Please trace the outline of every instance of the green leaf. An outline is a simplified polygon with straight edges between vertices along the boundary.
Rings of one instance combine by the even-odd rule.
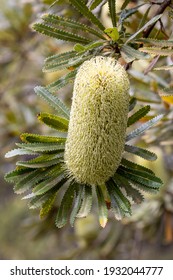
[[[158,47],[145,47],[138,49],[142,52],[143,52],[155,55],[165,56],[169,56],[173,55],[173,49],[168,49],[164,48],[162,49]]]
[[[116,0],[108,0],[108,5],[111,18],[113,26],[114,27],[116,27]]]
[[[128,4],[129,4],[130,0],[124,0],[124,3],[122,5],[121,10],[124,10]]]
[[[83,0],[69,0],[72,5],[82,14],[91,21],[94,25],[98,26],[100,30],[104,31],[105,27],[102,24],[95,16],[88,8]]]
[[[108,192],[110,194],[111,200],[111,205],[113,202],[113,207],[115,206],[115,202],[119,208],[121,209],[120,213],[124,216],[127,214],[131,214],[131,205],[129,201],[123,194],[120,190],[119,188],[113,179],[112,178],[106,183]]]
[[[131,116],[128,118],[128,122],[127,124],[128,128],[130,126],[145,116],[150,110],[150,106],[148,105],[140,109]]]
[[[45,172],[42,171],[44,170],[35,170],[31,172],[25,176],[22,177],[16,184],[14,188],[14,192],[18,194],[21,194],[30,189],[41,180],[42,180],[43,176],[45,176]]]
[[[150,10],[152,6],[151,4],[143,15],[138,27],[138,31],[139,30],[144,26],[144,23],[145,25],[147,21],[148,23],[148,15]]]
[[[140,44],[143,43],[155,46],[160,48],[165,47],[173,47],[173,40],[160,40],[148,38],[141,38],[134,40]]]
[[[123,157],[121,161],[121,165],[122,165],[124,166],[132,169],[144,171],[149,173],[154,174],[154,172],[150,169],[147,168],[143,166],[130,161],[124,158]]]
[[[40,23],[36,23],[33,25],[33,29],[38,32],[43,34],[44,35],[55,38],[56,39],[60,40],[73,42],[78,43],[76,42],[86,44],[90,42],[91,42],[91,40],[81,36],[77,35],[76,34],[52,27],[48,25]]]
[[[21,149],[17,148],[19,149],[14,149],[10,151],[5,154],[5,158],[8,158],[16,156],[27,155],[35,155],[36,153],[26,149]]]
[[[163,66],[154,68],[154,70],[165,70],[170,71],[168,70],[173,70],[173,65],[167,65]]]
[[[134,13],[138,12],[139,8],[145,4],[141,4],[133,8],[129,9],[123,9],[120,14],[119,21],[119,25],[122,25],[125,20],[129,17],[133,15]]]
[[[51,106],[57,111],[58,115],[59,115],[68,119],[69,119],[70,114],[69,110],[59,98],[51,93],[49,90],[43,87],[39,86],[38,86],[34,89],[36,93],[37,94],[42,97],[45,101],[47,101],[50,106]]]
[[[5,174],[5,177],[4,177],[7,182],[13,182],[11,183],[17,182],[27,174],[27,175],[31,172],[33,171],[30,169],[23,168],[25,169],[20,169],[14,170]]]
[[[20,137],[23,142],[30,143],[35,143],[39,142],[40,143],[64,143],[66,142],[66,138],[55,137],[51,136],[45,136],[34,134],[27,133],[23,133]]]
[[[74,51],[79,52],[77,53],[81,53],[77,55],[79,55],[79,57],[83,51],[84,52],[85,51],[85,47],[83,45],[76,43],[78,44],[75,44],[74,48],[73,46]]]
[[[90,10],[93,10],[103,2],[103,0],[93,0],[91,1]],[[104,0],[104,2],[105,2],[105,1]]]
[[[57,215],[56,220],[56,225],[58,228],[62,228],[67,222],[70,209],[72,206],[73,201],[75,193],[74,190],[75,185],[70,185],[66,191],[61,202]]]
[[[26,143],[28,144],[22,143],[17,143],[16,145],[22,148],[27,148],[25,149],[30,150],[34,152],[43,153],[51,152],[55,151],[64,150],[65,145],[60,143]]]
[[[96,186],[96,191],[98,203],[99,213],[99,219],[100,225],[104,228],[106,226],[108,218],[108,211],[106,203],[104,197],[102,190],[100,186]]]
[[[54,92],[55,92],[61,88],[65,86],[69,83],[73,81],[76,75],[77,71],[78,70],[73,70],[75,71],[72,71],[66,75],[60,78],[54,82],[50,84],[46,87],[49,91]],[[85,60],[87,59],[86,57]]]
[[[47,14],[42,16],[42,19],[48,23],[49,24],[55,24],[57,26],[68,28],[74,29],[78,31],[80,30],[81,31],[89,33],[94,35],[102,39],[105,39],[103,35],[104,34],[102,34],[93,28],[84,24],[80,23],[70,19],[62,17],[52,14]]]
[[[126,178],[123,177],[118,174],[115,173],[114,177],[113,177],[117,185],[121,188],[125,189],[126,195],[131,198],[132,198],[132,199],[135,203],[140,204],[143,200],[144,199],[143,196],[137,189],[133,188]]]
[[[162,119],[164,115],[162,114],[159,115],[153,118],[147,122],[143,124],[138,128],[129,133],[126,138],[126,142],[127,142],[132,139],[140,135],[145,131],[147,130],[154,125],[160,120]]]
[[[53,114],[45,113],[41,113],[38,115],[38,119],[44,123],[52,128],[62,132],[67,132],[68,130],[68,125],[69,121],[66,119]]]
[[[115,27],[111,28],[107,28],[106,27],[105,32],[115,43],[119,38],[119,33],[117,28]]]
[[[89,213],[91,211],[92,203],[92,188],[93,187],[89,186],[84,185],[83,188],[84,186],[84,196],[82,202],[81,207],[77,215],[78,218],[86,217]]]
[[[160,14],[156,16],[150,20],[141,28],[131,36],[130,36],[126,42],[126,44],[131,41],[135,38],[136,38],[138,34],[139,34],[143,31],[149,26],[153,24],[159,20],[161,18],[162,14]]]
[[[133,96],[130,100],[129,105],[129,112],[133,110],[136,105],[137,101],[138,100],[134,97]]]
[[[63,170],[57,170],[57,174],[51,174],[51,177],[38,184],[34,187],[33,192],[36,195],[41,195],[51,190],[53,189],[51,188],[55,188],[56,191],[60,189],[60,187],[62,187],[66,181],[65,174],[64,176]]]
[[[160,178],[159,178],[154,175],[144,171],[141,171],[120,166],[117,171],[117,173],[126,178],[130,180],[145,186],[149,188],[158,189],[162,186],[163,183]]]
[[[75,203],[72,211],[70,217],[70,223],[72,227],[74,224],[75,218],[76,218],[80,208],[81,208],[82,201],[84,193],[84,189],[82,185],[76,184],[75,189]]]
[[[156,154],[153,154],[155,153],[149,151],[149,150],[144,149],[134,146],[128,145],[126,144],[124,149],[126,152],[134,154],[143,158],[150,161],[155,161],[157,158]]]
[[[70,52],[66,52],[58,54],[57,54],[50,56],[45,59],[45,66],[48,65],[50,65],[58,63],[62,61],[65,61],[71,59],[69,58],[73,58],[79,55],[75,52],[77,51],[68,51]]]
[[[57,191],[49,194],[51,195],[49,196],[48,196],[46,201],[44,202],[40,211],[40,218],[44,218],[51,210],[52,208],[57,195]]]
[[[63,157],[64,153],[60,153],[62,152],[59,153],[47,155],[44,155],[40,156],[35,159],[34,159],[27,161],[20,161],[15,164],[18,166],[22,166],[32,168],[39,168],[48,167],[59,163],[62,162]]]
[[[92,56],[90,53],[88,56],[88,52],[85,52],[78,54],[73,58],[62,61],[57,62],[57,63],[45,65],[45,66],[43,69],[44,72],[53,72],[64,69],[70,69],[70,67],[74,68],[77,67],[86,60],[91,58]],[[76,71],[74,70],[69,73],[48,86],[48,88],[56,86],[55,89],[56,90],[60,89],[73,80],[76,74]]]
[[[55,72],[63,69],[67,69],[71,67],[72,66],[76,66],[78,64],[79,60],[79,54],[75,54],[77,55],[73,56],[73,59],[61,60],[60,60],[55,63],[55,62],[51,64],[49,63],[45,64],[45,66],[43,68],[43,72]],[[64,76],[63,79],[68,75],[72,73],[74,73],[71,75],[76,74],[71,71],[71,72]],[[67,84],[68,84],[68,82],[64,84],[60,87],[60,88],[66,85]],[[62,81],[62,77],[61,79],[60,81]],[[57,80],[59,81],[59,79]]]
[[[149,59],[150,57],[150,55],[146,54],[143,53],[127,45],[124,45],[122,46],[120,51],[123,58],[127,63],[134,61],[136,59]]]
[[[46,201],[50,200],[49,199],[53,194],[53,193],[55,194],[56,192],[49,192],[45,194],[40,196],[35,196],[34,193],[28,204],[29,205],[29,209],[34,209],[42,207]]]

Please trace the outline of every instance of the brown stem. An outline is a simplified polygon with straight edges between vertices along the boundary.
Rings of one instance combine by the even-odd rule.
[[[166,8],[171,4],[171,0],[165,0],[159,7],[153,16],[154,17],[163,13]],[[148,37],[154,27],[156,23],[156,22],[154,23],[147,28],[143,33],[143,37],[146,38]]]

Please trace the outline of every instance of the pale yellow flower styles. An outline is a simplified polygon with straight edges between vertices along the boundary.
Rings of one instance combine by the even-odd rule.
[[[75,79],[72,104],[67,140],[65,148],[65,161],[68,172],[77,182],[93,185],[99,185],[104,183],[114,174],[120,163],[124,149],[129,101],[129,97],[128,93],[129,87],[129,80],[126,72],[122,66],[112,58],[98,56],[87,61],[85,61],[79,69]]]

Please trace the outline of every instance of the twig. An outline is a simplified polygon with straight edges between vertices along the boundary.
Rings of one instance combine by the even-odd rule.
[[[154,17],[158,15],[163,13],[166,8],[171,4],[171,0],[165,0],[159,7],[153,16]],[[156,22],[154,23],[147,28],[143,33],[143,37],[146,38],[148,37],[154,27],[156,23]]]

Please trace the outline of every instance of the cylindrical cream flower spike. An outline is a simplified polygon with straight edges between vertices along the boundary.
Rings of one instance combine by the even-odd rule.
[[[112,58],[98,56],[83,63],[79,69],[75,79],[72,104],[67,140],[65,148],[65,161],[68,172],[77,182],[93,185],[99,185],[104,183],[114,174],[120,163],[124,149],[129,101],[129,97],[128,93],[129,87],[129,81],[127,73],[121,65]]]

